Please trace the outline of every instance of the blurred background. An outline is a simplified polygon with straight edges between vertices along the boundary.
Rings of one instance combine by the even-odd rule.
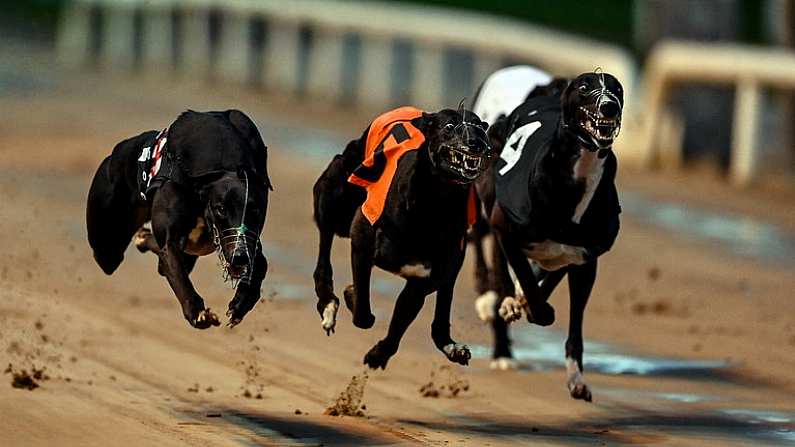
[[[19,2],[3,1],[3,41],[24,40],[56,55],[60,68],[156,73],[166,78],[187,74],[213,82],[234,82],[257,91],[269,91],[373,110],[406,103],[432,108],[457,104],[463,98],[470,97],[487,74],[504,65],[527,63],[568,77],[598,67],[614,72],[628,88],[630,107],[637,107],[629,117],[620,150],[626,163],[642,168],[695,167],[742,185],[759,183],[791,185],[795,168],[794,105],[792,88],[795,17],[791,0],[619,0],[606,5],[600,1],[479,1],[475,0],[385,1],[305,1],[236,0],[223,2],[204,0],[30,0]],[[688,42],[671,49],[669,42]]]

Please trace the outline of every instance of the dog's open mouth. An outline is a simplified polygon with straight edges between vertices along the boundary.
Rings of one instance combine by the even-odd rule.
[[[483,161],[483,155],[471,154],[462,149],[448,146],[443,154],[443,167],[457,177],[464,181],[468,182],[475,181],[482,171]]]
[[[580,107],[581,113],[580,125],[582,129],[601,144],[608,145],[612,143],[617,137],[620,131],[620,119],[616,118],[602,118],[598,112],[593,112],[584,107]]]
[[[226,268],[228,274],[231,279],[238,280],[246,276],[248,270],[248,266],[233,266],[231,265]]]

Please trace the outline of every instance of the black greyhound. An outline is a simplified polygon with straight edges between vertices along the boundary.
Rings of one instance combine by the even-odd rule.
[[[573,398],[591,401],[591,393],[582,377],[583,340],[582,335],[583,314],[596,277],[597,258],[611,248],[618,234],[620,206],[614,182],[617,169],[617,161],[611,147],[620,130],[623,105],[623,90],[618,80],[606,73],[585,73],[570,82],[560,96],[544,96],[528,99],[508,116],[497,121],[489,130],[490,141],[500,153],[500,158],[489,166],[490,172],[477,181],[478,192],[488,216],[498,247],[494,254],[494,272],[490,275],[481,272],[479,276],[492,278],[491,291],[483,298],[490,298],[495,336],[494,358],[512,358],[506,322],[518,319],[524,311],[529,321],[544,326],[553,324],[555,311],[546,301],[564,276],[568,275],[571,304],[569,330],[566,348],[567,384]]]
[[[484,171],[491,153],[485,130],[487,126],[475,115],[465,110],[446,109],[436,113],[426,113],[410,107],[404,107],[379,116],[359,138],[350,142],[342,154],[336,155],[314,186],[314,215],[320,234],[319,255],[314,277],[323,329],[329,334],[334,330],[339,300],[334,293],[330,252],[334,235],[351,238],[353,283],[345,289],[344,297],[356,327],[367,329],[375,323],[370,304],[370,276],[373,265],[406,278],[406,285],[398,297],[387,335],[366,354],[363,362],[372,368],[385,368],[389,359],[397,352],[401,338],[422,307],[426,296],[437,291],[436,306],[432,327],[432,340],[449,360],[467,365],[471,354],[466,346],[452,341],[449,323],[454,284],[463,261],[466,230],[475,217],[475,192],[472,184]]]
[[[100,165],[91,184],[87,204],[87,225],[88,239],[96,261],[105,273],[112,274],[122,262],[125,250],[132,238],[140,252],[153,251],[159,258],[158,272],[167,279],[181,305],[184,316],[192,326],[201,329],[219,325],[218,317],[206,307],[188,277],[198,257],[217,251],[226,276],[238,286],[227,312],[230,325],[238,324],[260,299],[260,288],[267,271],[267,264],[259,238],[265,221],[270,183],[267,171],[267,150],[255,125],[245,114],[236,109],[222,112],[184,112],[164,132],[149,131],[118,143]],[[151,220],[151,231],[142,226]]]

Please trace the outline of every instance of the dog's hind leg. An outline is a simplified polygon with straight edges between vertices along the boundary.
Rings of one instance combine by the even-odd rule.
[[[470,232],[470,240],[475,250],[475,275],[476,291],[480,296],[490,291],[492,282],[491,275],[487,264],[485,260],[484,243],[484,237],[489,234],[488,222],[478,213],[478,218]]]
[[[152,252],[157,255],[160,251],[160,247],[158,246],[153,234],[148,228],[142,227],[138,229],[133,237],[133,243],[140,253]]]
[[[459,255],[457,260],[453,261],[452,269],[440,286],[437,292],[435,309],[433,321],[431,326],[432,332],[432,338],[436,347],[445,354],[448,359],[452,362],[467,365],[471,357],[471,353],[466,345],[457,343],[451,338],[450,331],[450,316],[453,297],[454,286],[464,258],[463,250]]]
[[[572,397],[576,399],[582,399],[590,402],[592,398],[591,392],[583,378],[583,343],[582,328],[585,309],[595,281],[597,269],[597,261],[595,260],[586,264],[578,266],[573,265],[567,268],[570,294],[570,317],[568,338],[565,344],[567,377],[567,385]]]
[[[331,249],[334,237],[334,233],[332,229],[322,227],[318,222],[318,227],[320,235],[319,250],[316,267],[313,275],[315,286],[315,291],[318,298],[317,309],[322,319],[321,324],[323,329],[329,335],[334,332],[336,324],[336,318],[339,306],[339,300],[334,293],[333,276],[333,270],[330,258]]]
[[[495,242],[492,251],[493,266],[494,270],[492,287],[494,298],[489,304],[493,307],[490,312],[493,317],[490,320],[494,338],[494,345],[492,354],[491,369],[505,370],[514,369],[518,366],[512,355],[508,323],[498,314],[504,297],[514,297],[516,292],[508,268],[507,261],[504,254]]]
[[[433,289],[430,280],[411,278],[407,282],[397,299],[386,337],[377,343],[364,357],[364,363],[373,369],[385,369],[389,360],[397,351],[401,340],[407,329],[416,317],[424,304],[425,298]]]
[[[364,191],[357,191],[358,186],[350,185],[346,182],[351,170],[346,164],[356,165],[353,161],[346,162],[346,158],[342,155],[337,155],[316,182],[313,188],[314,219],[318,228],[320,241],[317,262],[313,277],[318,300],[317,305],[317,310],[322,320],[322,327],[328,336],[334,332],[339,304],[339,298],[334,294],[333,271],[330,258],[332,245],[335,234],[345,238],[349,236],[354,213],[363,200]],[[355,142],[350,142],[349,147],[355,146]],[[353,151],[345,150],[353,155]]]

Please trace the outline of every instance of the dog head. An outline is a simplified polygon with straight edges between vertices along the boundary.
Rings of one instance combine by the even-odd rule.
[[[267,206],[267,183],[261,180],[259,176],[247,170],[241,170],[236,173],[226,173],[205,187],[202,195],[206,204],[205,217],[213,232],[214,242],[226,276],[234,281],[247,281],[253,273],[253,262],[260,244],[259,236],[264,225]]]
[[[444,109],[439,112],[430,114],[422,114],[429,124],[425,130],[429,157],[434,168],[439,174],[453,183],[468,184],[477,179],[487,168],[492,152],[486,132],[488,124],[480,120],[476,114],[461,107],[458,111],[450,109]]]
[[[619,81],[610,74],[598,72],[583,73],[569,83],[561,95],[561,102],[563,113],[563,127],[573,134],[583,145],[587,150],[596,151],[602,149],[609,149],[620,132],[624,102],[623,89]]]

